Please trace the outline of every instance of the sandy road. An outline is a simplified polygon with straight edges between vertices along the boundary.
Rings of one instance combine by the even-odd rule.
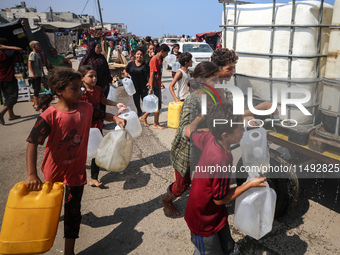
[[[193,246],[190,241],[190,234],[183,218],[188,192],[174,203],[181,212],[181,217],[173,219],[165,216],[161,205],[160,198],[173,178],[173,174],[169,154],[171,143],[175,133],[173,129],[156,130],[151,127],[143,127],[143,134],[134,141],[133,157],[128,167],[122,174],[104,171],[100,171],[100,179],[106,184],[107,189],[99,189],[86,186],[83,197],[82,208],[83,217],[79,239],[76,243],[76,252],[83,255],[110,254],[193,254]],[[312,180],[300,180],[301,194],[297,206],[286,216],[274,222],[273,231],[259,241],[243,235],[232,226],[232,235],[241,247],[242,254],[340,254],[340,216],[339,185],[336,180],[321,180],[316,183]],[[0,198],[0,219],[2,219],[9,190],[16,182],[25,180],[26,176],[25,157],[26,139],[38,115],[33,109],[30,102],[18,103],[15,107],[15,112],[24,118],[11,122],[7,121],[8,125],[0,127],[0,183],[1,187]],[[63,248],[63,213],[62,213],[54,246],[47,254],[62,254]],[[128,97],[121,86],[118,90],[118,96],[123,103],[133,105],[131,97]],[[166,125],[167,109],[165,106],[161,115],[161,123]],[[168,85],[171,81],[169,72],[164,72],[164,84]],[[39,165],[43,155],[43,147],[39,146]],[[233,207],[231,207],[229,220],[231,227],[233,220]],[[114,125],[108,124],[105,133],[111,130]],[[236,150],[235,165],[240,155]],[[115,112],[114,108],[109,108],[110,112]]]

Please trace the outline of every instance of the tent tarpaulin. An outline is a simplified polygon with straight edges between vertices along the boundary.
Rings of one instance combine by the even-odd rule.
[[[196,34],[196,40],[197,42],[201,42],[205,39],[208,44],[213,48],[211,49],[215,49],[218,43],[219,39],[221,35],[221,31],[212,31],[210,32],[200,33]]]
[[[25,21],[24,26],[21,24],[21,20],[19,20],[9,23],[1,24],[0,27],[0,37],[6,38],[8,40],[9,44],[10,45],[20,47],[24,49],[28,46],[29,41],[33,40],[33,36],[30,29],[27,19],[21,19]]]
[[[61,28],[68,29],[79,29],[83,28],[88,27],[91,25],[89,24],[85,24],[73,22],[41,22],[37,24],[47,29],[57,29]]]

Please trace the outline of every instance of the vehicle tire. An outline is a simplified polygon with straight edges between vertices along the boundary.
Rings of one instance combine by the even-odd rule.
[[[292,168],[287,168],[291,170],[283,173],[280,173],[274,178],[273,174],[267,174],[262,175],[266,177],[270,187],[273,188],[277,195],[276,205],[275,212],[275,218],[281,217],[288,213],[295,205],[297,201],[299,194],[299,184],[298,179],[295,173]],[[290,165],[289,163],[281,158],[278,152],[273,151],[275,150],[270,150],[270,166],[278,166],[283,165],[289,167]],[[249,174],[245,173],[241,173],[239,170],[243,164],[241,157],[236,166],[237,171],[236,176],[236,181],[238,186],[243,184],[246,180]]]

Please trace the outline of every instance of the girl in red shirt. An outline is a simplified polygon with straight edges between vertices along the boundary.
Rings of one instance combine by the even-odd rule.
[[[44,157],[41,169],[44,175],[44,180],[52,182],[63,182],[65,185],[64,220],[65,255],[75,255],[74,250],[75,240],[78,236],[81,220],[81,202],[84,186],[86,183],[86,169],[87,147],[90,127],[92,122],[92,118],[103,118],[109,121],[114,121],[118,124],[125,126],[126,121],[115,116],[104,114],[94,114],[95,110],[91,104],[80,101],[82,93],[81,88],[81,75],[70,70],[60,70],[49,76],[49,86],[54,94],[58,95],[58,103],[47,108],[38,118],[27,140],[28,142],[26,157],[27,157],[27,177],[26,184],[28,189],[38,190],[42,188],[42,183],[37,174],[37,146],[43,144],[48,136],[48,140],[45,149]]]
[[[111,101],[106,98],[101,87],[96,86],[97,80],[97,74],[94,68],[88,65],[84,65],[79,68],[79,72],[81,73],[82,77],[82,83],[86,90],[82,96],[81,100],[88,102],[92,104],[95,109],[100,109],[100,103],[107,105],[116,106],[121,109],[127,108],[124,104]],[[104,185],[103,183],[98,181],[99,169],[100,169],[96,164],[94,159],[92,159],[91,164],[91,179],[89,183],[92,187],[103,187]],[[98,119],[92,121],[91,128],[98,128],[102,132],[103,127],[102,120]]]

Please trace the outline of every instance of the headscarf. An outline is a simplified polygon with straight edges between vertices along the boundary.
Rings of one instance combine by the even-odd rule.
[[[108,91],[109,85],[112,81],[112,79],[108,64],[105,58],[102,54],[96,54],[95,49],[98,43],[99,42],[91,42],[86,53],[80,63],[79,68],[83,65],[90,65],[96,71],[97,75],[97,84],[95,85],[102,87],[104,92],[104,94]]]

